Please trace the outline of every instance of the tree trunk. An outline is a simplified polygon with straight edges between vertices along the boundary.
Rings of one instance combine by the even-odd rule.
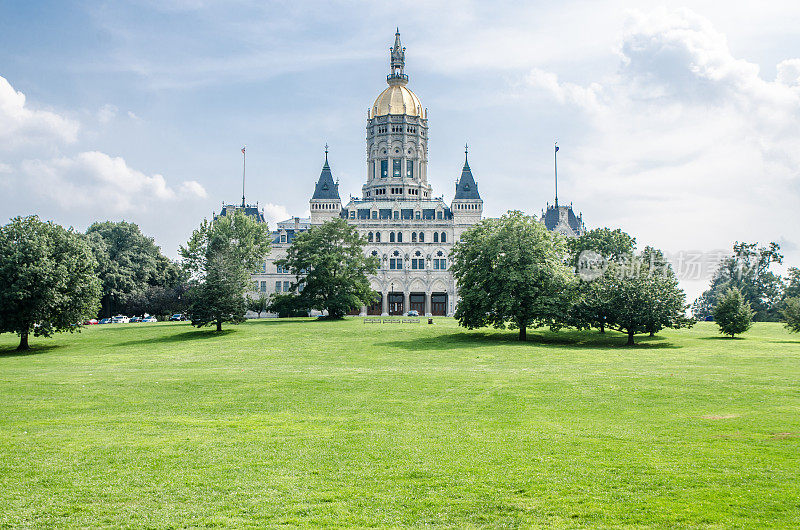
[[[628,332],[628,336],[627,345],[631,346],[635,344],[634,341],[634,332],[633,330],[629,330]]]
[[[216,323],[216,330],[217,332],[221,332],[222,330],[222,322],[221,320],[217,320]]]
[[[520,325],[519,328],[519,341],[526,341],[526,328],[524,325]]]
[[[605,325],[602,321],[600,324],[600,333],[605,333]]]
[[[17,349],[17,351],[26,351],[30,349],[29,347],[28,338],[29,335],[27,331],[20,334],[20,343]]]
[[[650,331],[649,335],[650,337],[654,337],[655,333],[654,331]]]

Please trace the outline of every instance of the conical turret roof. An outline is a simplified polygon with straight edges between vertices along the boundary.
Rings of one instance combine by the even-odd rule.
[[[475,199],[479,200],[480,196],[478,192],[477,185],[472,174],[467,160],[465,155],[465,162],[460,179],[459,180],[456,185],[456,191],[454,199]]]
[[[328,162],[327,151],[326,152],[325,161],[319,178],[316,184],[314,193],[312,199],[335,200],[341,200],[338,191],[338,185],[334,181],[330,167]]]

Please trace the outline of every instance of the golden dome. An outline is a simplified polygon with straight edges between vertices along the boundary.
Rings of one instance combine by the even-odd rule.
[[[418,97],[409,89],[404,86],[398,84],[394,84],[385,89],[376,99],[370,111],[370,118],[392,114],[397,115],[403,114],[425,118],[425,111]]]

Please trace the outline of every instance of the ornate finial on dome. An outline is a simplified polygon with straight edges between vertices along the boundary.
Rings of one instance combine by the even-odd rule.
[[[387,82],[391,85],[405,85],[408,81],[408,76],[404,74],[404,55],[405,49],[401,44],[399,29],[398,26],[395,36],[395,41],[394,45],[390,50],[390,73],[387,77]]]

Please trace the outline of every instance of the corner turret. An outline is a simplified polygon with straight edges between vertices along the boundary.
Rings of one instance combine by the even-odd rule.
[[[328,147],[326,143],[325,150],[325,161],[319,178],[315,187],[314,193],[310,201],[311,220],[312,224],[316,224],[321,223],[339,216],[341,209],[341,201],[338,190],[338,183],[334,182],[328,159]]]
[[[460,179],[456,182],[454,198],[451,205],[451,209],[456,220],[460,220],[472,222],[480,221],[482,214],[482,208],[483,202],[478,191],[478,186],[472,174],[468,161],[468,146],[465,144],[465,161]]]

